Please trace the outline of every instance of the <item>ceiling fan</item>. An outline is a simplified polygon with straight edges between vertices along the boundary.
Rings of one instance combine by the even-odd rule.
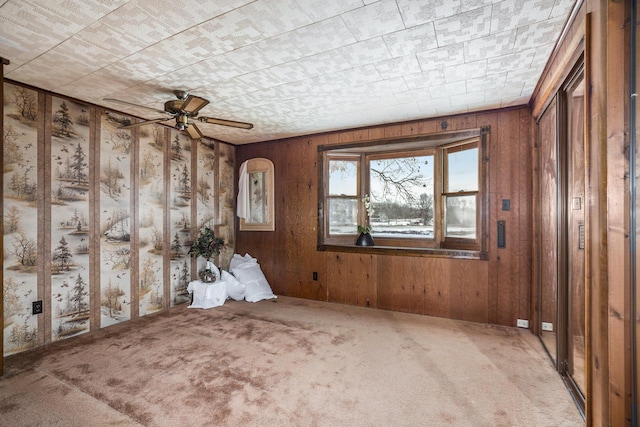
[[[210,102],[206,99],[192,95],[185,91],[175,89],[174,93],[177,99],[165,102],[164,106],[164,110],[160,110],[140,105],[126,101],[110,98],[105,98],[104,101],[120,103],[140,108],[149,109],[158,113],[170,116],[130,124],[120,127],[120,129],[128,129],[153,123],[157,123],[175,119],[176,123],[174,127],[179,130],[186,131],[192,139],[200,139],[203,135],[196,125],[197,124],[189,119],[194,119],[198,116],[198,112]],[[249,129],[253,128],[253,124],[229,120],[210,117],[199,117],[197,120],[204,123],[214,124],[245,129]]]

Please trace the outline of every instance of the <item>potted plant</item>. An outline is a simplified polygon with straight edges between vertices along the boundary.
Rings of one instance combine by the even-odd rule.
[[[371,231],[370,219],[374,212],[374,211],[369,194],[367,194],[362,197],[362,202],[366,210],[366,214],[365,225],[358,224],[357,228],[359,235],[356,240],[355,244],[358,246],[374,246],[374,242],[373,238],[370,233]]]
[[[206,259],[206,263],[205,268],[199,273],[200,279],[204,282],[212,282],[216,281],[215,266],[211,261],[211,258],[217,256],[225,246],[224,239],[215,236],[215,232],[210,228],[205,226],[200,231],[196,239],[194,240],[188,253],[191,257],[196,257],[200,256]]]

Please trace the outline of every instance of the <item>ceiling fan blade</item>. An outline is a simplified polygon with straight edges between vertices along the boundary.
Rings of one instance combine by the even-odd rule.
[[[104,98],[103,101],[110,102],[118,103],[138,108],[141,108],[156,112],[157,113],[163,114],[167,114],[171,115],[171,113],[165,112],[167,111],[157,109],[150,107],[145,106],[122,100],[120,100],[112,98]]]
[[[191,95],[189,95],[181,106],[181,110],[190,115],[191,116],[196,116],[199,110],[206,106],[210,102],[203,98]]]
[[[214,124],[225,126],[240,128],[249,130],[253,128],[253,124],[249,123],[234,121],[216,118],[208,117],[199,117],[198,120],[205,123]]]
[[[190,122],[185,129],[190,137],[195,140],[199,139],[203,137],[203,135],[194,122]]]
[[[169,118],[162,118],[150,120],[134,123],[127,125],[118,127],[120,128],[118,129],[129,129],[149,124],[162,122],[165,121],[172,119],[172,117],[167,117]]]

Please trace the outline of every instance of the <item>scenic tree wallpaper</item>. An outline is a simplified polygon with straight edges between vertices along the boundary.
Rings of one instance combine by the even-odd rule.
[[[184,133],[155,123],[121,130],[136,119],[97,107],[5,82],[3,105],[4,124],[3,143],[3,226],[4,356],[153,313],[190,300],[186,290],[189,282],[197,278],[197,271],[188,253],[192,240],[203,224],[213,227],[229,242],[233,241],[234,146],[206,140],[193,141]],[[233,247],[221,253],[220,259],[231,259]],[[33,313],[33,302],[42,306],[42,314]]]
[[[4,259],[3,264],[4,284],[4,352],[11,353],[37,346],[37,319],[31,315],[31,303],[37,295],[37,283],[38,269],[42,265],[38,261],[38,211],[37,160],[37,123],[38,115],[37,106],[38,96],[37,92],[5,83],[3,151],[4,196],[3,229]]]
[[[163,308],[164,294],[163,278],[164,274],[163,255],[166,247],[163,223],[163,219],[165,192],[163,176],[164,164],[165,129],[157,126],[140,129],[139,159],[140,159],[138,188],[139,214],[139,253],[139,308],[140,316],[158,311]]]
[[[171,305],[183,303],[189,300],[187,289],[191,276],[191,260],[188,252],[191,241],[191,206],[192,192],[191,165],[192,142],[188,137],[172,129],[170,156],[171,161],[170,200],[170,221],[171,295]]]
[[[101,327],[130,319],[131,289],[131,217],[130,212],[131,198],[131,158],[132,142],[131,131],[118,129],[128,118],[111,113],[101,114],[100,169],[100,252],[101,256],[100,269],[101,292],[100,296],[101,318]]]
[[[89,110],[87,106],[53,96],[51,108],[51,249],[51,310],[52,336],[54,340],[64,338],[89,331],[90,306],[89,235],[90,231],[89,180]]]

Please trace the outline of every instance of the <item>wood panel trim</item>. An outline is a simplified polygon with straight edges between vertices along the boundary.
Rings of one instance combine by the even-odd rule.
[[[628,181],[629,164],[628,157],[628,90],[629,70],[626,61],[629,45],[627,2],[615,1],[607,1],[606,15],[606,37],[603,41],[606,54],[604,61],[606,84],[606,101],[604,113],[606,126],[606,138],[602,140],[606,147],[606,172],[607,246],[608,257],[606,263],[608,268],[607,283],[607,315],[604,320],[607,325],[608,379],[609,423],[614,426],[623,425],[631,418],[630,382],[631,372],[630,331],[630,304],[628,292],[630,288],[630,282],[628,270],[630,256],[627,236],[629,216],[628,206],[629,190]]]
[[[89,106],[91,120],[89,140],[93,143],[89,146],[88,164],[94,166],[89,168],[89,180],[91,187],[91,191],[89,191],[89,212],[92,219],[90,230],[90,237],[93,243],[93,252],[90,252],[89,281],[90,331],[96,330],[101,328],[101,257],[101,236],[100,193],[101,157],[101,121],[100,114],[97,108],[93,106]]]
[[[559,90],[561,84],[566,80],[568,75],[573,68],[573,64],[577,63],[579,57],[584,51],[586,19],[579,23],[571,21],[578,18],[578,12],[580,8],[576,7],[567,26],[576,24],[576,32],[566,45],[559,46],[563,49],[555,53],[549,61],[543,72],[531,98],[532,106],[532,115],[536,120],[551,101],[551,97]],[[555,74],[550,71],[551,69],[556,70]]]
[[[171,140],[171,128],[163,128],[164,134],[164,146],[163,175],[164,179],[163,186],[164,191],[163,200],[163,290],[163,309],[169,309],[171,306],[171,269],[170,248],[171,236],[169,203],[171,187],[171,160],[170,156]]]
[[[131,187],[129,202],[130,212],[130,240],[129,244],[131,250],[130,267],[130,302],[138,302],[130,305],[130,320],[134,319],[140,316],[140,303],[139,299],[140,293],[140,238],[139,234],[140,224],[139,186],[140,170],[140,146],[139,142],[140,128],[135,126],[130,132],[131,139],[130,154],[130,166],[129,170]],[[101,114],[106,112],[102,109]]]
[[[45,277],[50,279],[52,270],[51,251],[51,166],[51,145],[45,142],[51,141],[52,127],[52,114],[53,104],[51,95],[38,92],[39,106],[39,113],[43,118],[39,123],[37,141],[39,150],[42,150],[42,155],[39,159],[39,166],[42,166],[42,170],[38,177],[43,188],[43,208],[38,210],[39,222],[42,227],[43,242],[41,256],[44,262],[42,269],[38,269],[38,294],[43,302],[43,319],[38,321],[38,329],[42,331],[41,335],[42,339],[39,343],[48,343],[52,341],[52,297],[51,292],[46,292]]]
[[[4,315],[0,319],[0,378],[3,374],[4,336]],[[8,65],[10,63],[7,59],[0,57],[0,100],[4,100],[4,65]],[[3,193],[4,183],[3,176],[0,176],[0,195],[3,195],[0,199],[0,212],[4,212],[4,191]],[[0,134],[4,136],[4,101],[0,106]],[[3,286],[0,290],[0,314],[5,312],[3,304],[4,299]],[[4,283],[4,277],[3,273],[4,269],[4,265],[3,261],[0,261],[0,282]],[[4,260],[4,244],[0,250],[0,260]],[[3,222],[0,222],[0,235],[4,235]],[[4,160],[2,152],[0,150],[0,164],[4,164]]]
[[[386,246],[361,246],[319,245],[317,251],[337,252],[370,254],[385,255],[408,256],[433,257],[438,258],[448,258],[452,259],[457,258],[481,260],[489,260],[487,255],[477,251],[470,251],[451,249],[419,248],[402,248]]]
[[[545,80],[551,75],[551,81],[558,83],[558,81],[563,81],[557,75],[553,76],[551,72],[552,69],[558,69],[562,70],[566,68],[561,65],[553,66],[554,62],[560,55],[569,33],[570,27],[576,20],[579,12],[583,6],[584,0],[578,0],[574,5],[570,15],[567,20],[550,56],[532,94],[531,99],[534,100],[541,96],[543,100],[547,100],[550,93],[548,90],[543,90]],[[576,37],[574,37],[569,44],[572,46],[576,43]],[[566,59],[564,58],[565,54],[560,61],[560,64],[565,64]],[[533,117],[538,117],[539,110],[533,112]],[[570,53],[575,49],[569,49]],[[550,84],[551,88],[556,84]],[[546,92],[546,96],[542,94]]]
[[[591,167],[591,140],[590,136],[591,122],[591,109],[592,97],[588,89],[585,94],[584,111],[584,148],[585,196],[584,219],[585,241],[585,352],[585,408],[584,412],[587,427],[593,424],[592,410],[593,382],[591,365],[590,361],[592,357],[592,325],[591,321],[592,289],[591,273],[592,265],[591,261],[593,248],[589,237],[591,233],[591,211],[586,204],[586,200],[589,193],[589,179]],[[585,41],[584,64],[584,79],[586,88],[590,88],[592,79],[591,54],[592,13],[587,13],[585,17]]]

